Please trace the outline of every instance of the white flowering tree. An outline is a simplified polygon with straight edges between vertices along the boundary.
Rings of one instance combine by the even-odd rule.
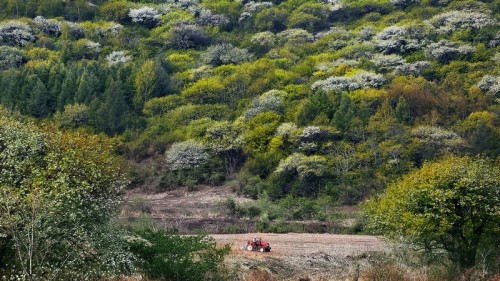
[[[187,186],[191,188],[200,183],[219,184],[224,178],[224,165],[218,156],[213,154],[209,147],[203,143],[193,140],[188,140],[181,142],[175,143],[165,152],[165,161],[167,170],[162,179],[161,186],[164,188],[174,188],[178,186]]]
[[[375,54],[372,59],[373,62],[379,71],[381,71],[388,72],[393,70],[397,67],[402,65],[406,62],[405,61],[400,55],[394,54],[387,55],[381,54]]]
[[[426,70],[430,68],[432,64],[430,62],[426,61],[415,61],[417,62],[410,63],[406,63],[406,62],[400,65],[396,66],[394,70],[396,74],[407,75],[419,76],[420,75]]]
[[[114,51],[112,52],[106,56],[106,60],[109,66],[110,65],[114,65],[128,62],[128,61],[132,60],[132,56],[128,55],[128,52],[126,51]]]
[[[275,34],[269,31],[265,31],[263,32],[257,33],[252,36],[250,40],[250,42],[254,48],[260,51],[265,52],[271,49],[277,45],[278,40]]]
[[[25,53],[21,50],[15,47],[5,46],[0,46],[0,70],[4,70],[6,69],[19,67],[21,65],[26,61]]]
[[[402,7],[406,7],[410,5],[420,3],[420,0],[390,0],[390,3],[394,5]]]
[[[9,22],[0,23],[0,42],[3,42],[5,44],[15,46],[24,46],[31,42],[35,41],[36,37],[31,28],[26,24],[21,22],[11,21]]]
[[[495,18],[488,14],[481,12],[469,10],[454,10],[434,16],[430,20],[426,21],[429,24],[434,28],[436,32],[445,34],[449,34],[453,32],[458,30],[473,29],[479,29],[488,26],[492,26],[498,24]]]
[[[62,24],[59,22],[55,20],[51,19],[46,19],[42,16],[38,16],[33,19],[33,21],[38,28],[43,32],[47,34],[55,36],[59,36],[61,33],[61,28]]]
[[[297,28],[293,28],[295,29],[288,29],[281,32],[277,34],[277,37],[281,43],[297,44],[302,43],[312,42],[314,38],[312,34],[307,31],[303,29]]]
[[[165,157],[166,163],[169,169],[174,170],[179,170],[184,169],[195,168],[200,166],[208,161],[210,156],[208,152],[208,147],[200,143],[193,140],[189,140],[182,142],[174,143],[167,151]]]
[[[199,26],[194,24],[186,23],[180,23],[176,24],[169,32],[167,36],[168,45],[175,48],[184,49],[202,46],[206,45],[210,42],[210,38],[203,29]]]
[[[229,23],[229,19],[225,16],[223,15],[215,14],[211,11],[207,9],[202,9],[199,13],[198,17],[196,19],[196,23],[202,26],[221,26],[221,27],[226,25]]]
[[[213,66],[217,66],[225,64],[238,64],[242,62],[252,60],[253,56],[247,49],[243,49],[235,47],[229,43],[224,44],[220,44],[209,47],[203,56],[203,60],[208,64]]]
[[[374,87],[376,88],[382,86],[385,82],[383,75],[365,71],[361,71],[352,76],[333,76],[328,78],[324,80],[319,80],[312,84],[311,88],[314,90],[335,91],[347,91],[360,89]]]
[[[465,142],[459,135],[454,132],[442,129],[442,128],[431,126],[418,126],[411,131],[411,135],[415,140],[417,145],[417,149],[416,153],[423,159],[421,160],[434,158],[440,155],[445,151],[452,152],[457,152],[461,150],[465,147]]]
[[[146,6],[138,8],[130,9],[128,14],[132,21],[133,22],[143,24],[147,26],[152,27],[156,26],[160,21],[161,16],[160,12],[156,9],[151,7]]]
[[[438,42],[427,45],[426,51],[427,55],[436,59],[440,62],[445,63],[451,60],[461,57],[466,57],[472,54],[475,50],[474,46],[467,45],[463,45],[443,39]]]
[[[245,21],[248,19],[252,18],[255,14],[264,9],[269,8],[273,6],[273,4],[274,3],[265,1],[261,2],[249,1],[249,2],[245,4],[238,20],[241,22]]]
[[[500,76],[486,75],[478,82],[477,86],[481,89],[490,95],[496,96],[500,94]]]
[[[284,98],[287,93],[283,91],[275,90],[270,90],[254,100],[252,104],[252,107],[245,112],[244,115],[247,120],[261,113],[268,111],[273,111],[278,113],[282,113],[283,109],[283,104]]]
[[[382,31],[377,34],[373,40],[376,47],[380,51],[385,54],[398,53],[405,53],[421,49],[426,43],[423,27],[419,26],[391,26],[386,28]]]

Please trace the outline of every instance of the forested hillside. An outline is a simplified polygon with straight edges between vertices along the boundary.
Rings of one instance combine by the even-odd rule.
[[[430,160],[437,159],[447,153],[481,155],[495,158],[500,153],[499,104],[500,91],[499,60],[498,1],[397,0],[385,1],[343,0],[297,0],[265,2],[221,0],[143,1],[36,1],[0,0],[0,79],[0,102],[7,110],[55,122],[63,129],[81,129],[117,137],[122,143],[119,153],[136,162],[134,184],[151,186],[158,191],[184,185],[193,186],[200,184],[216,185],[238,178],[238,186],[244,194],[255,198],[264,191],[274,200],[290,196],[322,199],[339,204],[354,204],[385,187],[387,183]],[[154,168],[140,162],[153,158]]]
[[[12,204],[27,211],[34,206],[49,218],[63,209],[57,204],[43,212],[41,201],[74,194],[97,200],[80,219],[67,214],[72,229],[92,228],[91,214],[104,207],[102,222],[106,225],[114,213],[106,198],[126,183],[114,159],[108,165],[105,158],[121,157],[127,162],[131,187],[154,193],[184,187],[227,185],[240,195],[257,200],[255,205],[240,206],[229,199],[223,203],[228,215],[236,217],[259,217],[260,230],[269,231],[269,221],[328,220],[335,218],[334,207],[358,204],[375,195],[385,193],[365,205],[369,218],[365,225],[378,231],[411,237],[430,252],[438,247],[447,250],[452,261],[464,268],[475,265],[477,249],[498,248],[499,199],[500,111],[500,1],[494,0],[279,0],[263,1],[227,0],[0,0],[0,185],[5,206]],[[25,277],[59,274],[73,278],[82,252],[67,257],[72,269],[60,271],[66,264],[56,253],[57,266],[27,273],[28,264],[20,263]],[[0,220],[0,259],[13,256],[15,234],[1,230],[16,228]],[[72,191],[68,186],[79,186],[88,179],[97,181],[102,193],[86,189]],[[128,247],[136,254],[148,256],[151,246],[129,241]],[[154,271],[154,261],[143,261],[142,267],[154,279],[171,275]],[[93,233],[84,247],[95,247],[94,254],[114,252],[95,242]],[[215,268],[227,251],[214,252],[204,268]],[[161,242],[170,237],[142,229],[141,236]],[[52,166],[53,174],[38,167],[65,158],[64,166]],[[58,225],[46,231],[64,230],[68,242],[77,233]],[[80,168],[87,162],[88,174],[72,176]],[[122,262],[128,273],[133,259],[127,255]],[[210,246],[193,240],[197,251]],[[125,248],[123,244],[111,246],[115,252]],[[50,191],[38,194],[37,184]],[[29,199],[23,203],[15,203],[23,196]],[[82,201],[74,202],[75,214]],[[107,239],[108,229],[98,234]],[[498,254],[492,259],[498,268]],[[84,266],[96,267],[92,260]],[[61,185],[60,191],[51,188]]]

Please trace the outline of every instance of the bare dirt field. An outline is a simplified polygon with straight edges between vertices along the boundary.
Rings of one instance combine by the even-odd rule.
[[[387,245],[377,237],[362,235],[307,234],[297,234],[293,233],[285,234],[255,233],[247,234],[233,234],[211,235],[219,245],[227,244],[231,245],[231,252],[226,261],[227,265],[241,274],[240,280],[352,280],[359,274],[360,269],[367,266],[372,255],[377,255],[387,251]],[[254,237],[258,237],[271,244],[272,250],[268,253],[252,252],[240,250],[240,247]]]
[[[357,256],[371,252],[383,252],[386,246],[381,240],[374,236],[358,235],[313,234],[298,234],[294,233],[286,234],[254,233],[247,234],[226,234],[210,235],[220,244],[231,244],[232,252],[234,256],[238,256],[258,258],[269,256],[279,258],[286,258],[292,256],[306,255],[320,253],[332,256],[342,257]],[[271,244],[272,250],[270,253],[255,253],[239,250],[240,246],[246,244],[246,240],[250,240],[254,237],[259,237],[263,240]]]

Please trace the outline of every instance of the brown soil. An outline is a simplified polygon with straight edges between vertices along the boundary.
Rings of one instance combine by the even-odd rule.
[[[380,252],[384,251],[385,245],[380,239],[374,236],[360,235],[313,234],[298,234],[294,233],[284,234],[256,233],[248,234],[224,234],[210,235],[220,244],[227,244],[231,245],[233,256],[237,256],[261,259],[269,256],[277,258],[287,258],[291,256],[297,256],[315,254],[319,253],[331,256],[340,257],[350,257],[357,256],[372,252]],[[241,246],[246,244],[246,241],[250,240],[254,237],[259,237],[263,240],[271,244],[272,250],[270,253],[256,253],[240,250]]]
[[[368,266],[371,257],[386,252],[388,247],[378,238],[373,236],[359,235],[311,234],[297,234],[293,233],[285,234],[252,233],[246,234],[211,235],[219,245],[227,244],[231,245],[231,252],[226,261],[227,266],[239,273],[239,280],[308,280],[312,281],[341,280],[357,280],[360,270]],[[258,237],[271,244],[272,249],[270,253],[251,252],[239,249],[249,240],[254,237]]]

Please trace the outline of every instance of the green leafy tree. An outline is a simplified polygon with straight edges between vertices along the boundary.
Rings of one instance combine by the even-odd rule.
[[[88,125],[90,118],[87,106],[82,104],[74,104],[72,105],[66,105],[63,112],[59,112],[55,114],[54,118],[58,123],[61,128],[76,128]]]
[[[435,162],[425,164],[422,168],[405,176],[399,181],[389,186],[383,194],[369,201],[366,207],[369,226],[382,232],[393,238],[403,236],[428,251],[443,249],[447,251],[451,260],[462,268],[467,268],[475,265],[479,247],[497,248],[500,231],[498,227],[500,220],[500,168],[490,160],[478,157],[463,157],[449,156]],[[493,241],[494,245],[484,244]]]
[[[61,133],[49,127],[42,129],[5,118],[0,116],[0,246],[6,248],[1,253],[0,271],[24,280],[86,280],[115,273],[130,260],[118,241],[119,235],[111,231],[109,222],[116,209],[118,201],[118,192],[127,184],[120,163],[110,152],[111,142],[95,136],[88,136],[81,133]]]
[[[156,86],[156,81],[155,62],[152,60],[146,60],[143,64],[139,69],[135,75],[134,84],[135,91],[134,100],[134,104],[138,110],[142,110],[145,102],[151,98],[155,90]]]

